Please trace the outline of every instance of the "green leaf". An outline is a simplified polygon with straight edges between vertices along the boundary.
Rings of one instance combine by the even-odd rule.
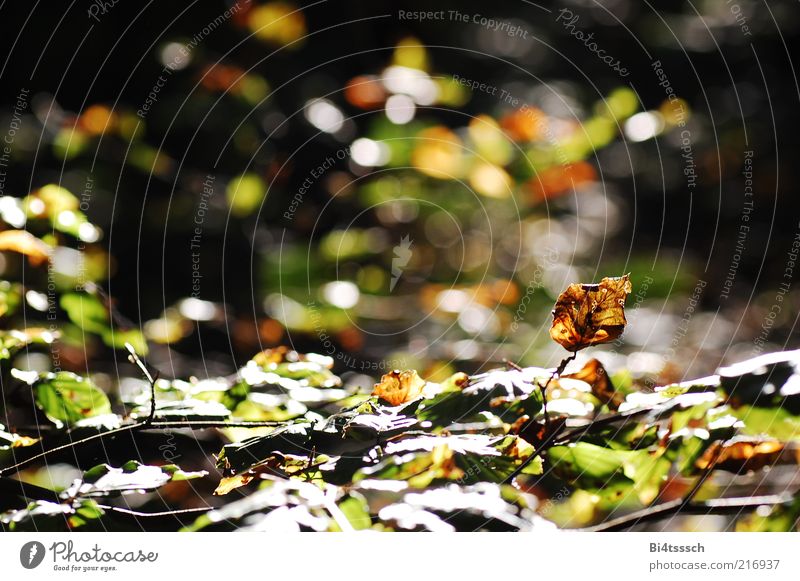
[[[110,318],[105,305],[96,296],[86,293],[70,292],[72,293],[65,293],[60,299],[60,305],[66,312],[70,320],[76,325],[83,330],[91,333],[101,335],[109,330]]]
[[[12,370],[12,375],[30,384],[33,388],[35,401],[37,405],[53,423],[60,427],[64,425],[72,425],[86,418],[111,413],[111,406],[108,398],[105,393],[90,380],[69,372],[62,371],[55,373],[48,372],[39,374],[32,372],[21,372],[17,370]]]
[[[745,434],[755,436],[768,436],[785,442],[794,441],[800,441],[800,416],[794,415],[784,408],[768,408],[748,406],[742,406],[729,412],[743,422],[745,426],[740,430]]]
[[[19,283],[14,283],[4,280],[0,280],[0,317],[12,314],[14,313],[21,302],[22,291],[22,287]]]
[[[658,451],[652,453],[647,450],[614,450],[583,442],[580,443],[553,447],[547,453],[556,473],[587,488],[595,487],[601,488],[622,480],[633,482],[633,489],[641,503],[647,505],[655,499],[662,483],[666,478],[672,463]]]
[[[546,381],[550,374],[546,369],[530,367],[523,370],[495,370],[470,378],[468,383],[460,389],[447,389],[429,399],[423,401],[417,414],[418,419],[432,421],[435,425],[444,427],[455,422],[460,422],[479,417],[481,413],[489,412],[511,422],[519,416],[525,414],[533,416],[543,408],[540,392],[536,382],[540,380]]]
[[[339,508],[351,525],[354,530],[364,530],[370,528],[372,524],[372,520],[369,513],[369,508],[365,499],[359,494],[355,493],[351,493],[337,504]]]

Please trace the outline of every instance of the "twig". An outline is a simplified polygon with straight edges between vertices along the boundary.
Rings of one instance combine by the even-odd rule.
[[[575,530],[587,532],[621,531],[640,523],[653,521],[680,514],[694,515],[703,514],[737,514],[746,509],[762,506],[778,506],[792,501],[792,494],[785,493],[783,494],[752,497],[715,499],[701,502],[686,502],[684,497],[631,513],[622,517],[591,527]]]
[[[149,416],[143,422],[146,426],[152,423],[155,415],[156,407],[156,382],[159,375],[157,370],[155,379],[151,374],[148,369],[138,356],[135,350],[131,344],[126,341],[125,347],[129,354],[128,358],[131,363],[137,366],[150,384],[151,392],[151,401]]]
[[[98,504],[97,506],[102,509],[138,517],[161,517],[178,515],[183,514],[189,514],[209,511],[214,510],[214,507],[204,507],[185,509],[180,509],[158,512],[142,512],[120,507]]]
[[[553,372],[544,385],[538,384],[540,389],[543,401],[543,412],[546,429],[549,429],[549,418],[547,410],[547,390],[550,384],[557,376],[560,377],[567,365],[576,358],[578,352],[573,352],[571,356],[563,359],[559,365]]]
[[[216,428],[247,428],[274,427],[283,425],[287,422],[273,421],[236,421],[214,420],[182,420],[168,421],[154,421],[147,425],[142,422],[133,425],[143,430],[156,429],[193,429]]]

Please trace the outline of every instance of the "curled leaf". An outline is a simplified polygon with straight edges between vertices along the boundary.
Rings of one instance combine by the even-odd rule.
[[[414,399],[421,395],[426,382],[420,378],[415,370],[407,370],[403,371],[395,370],[382,376],[381,381],[375,385],[372,394],[377,396],[388,403],[392,406],[397,406]]]
[[[612,341],[621,335],[626,324],[624,306],[627,295],[632,291],[629,275],[616,278],[603,278],[599,284],[573,283],[559,296],[553,311],[553,321],[550,333],[552,339],[569,351],[574,352],[593,345]]]

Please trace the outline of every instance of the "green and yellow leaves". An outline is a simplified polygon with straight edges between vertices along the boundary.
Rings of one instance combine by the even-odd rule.
[[[105,393],[90,380],[69,372],[41,373],[12,370],[12,375],[28,384],[32,387],[36,404],[56,426],[72,425],[84,419],[111,413],[111,406],[108,398]]]
[[[663,450],[614,450],[583,442],[566,446],[558,446],[550,449],[548,455],[554,470],[559,474],[571,481],[579,483],[583,488],[604,488],[621,482],[629,485],[629,492],[625,495],[633,495],[642,505],[647,505],[655,499],[670,469],[671,462],[663,456]]]

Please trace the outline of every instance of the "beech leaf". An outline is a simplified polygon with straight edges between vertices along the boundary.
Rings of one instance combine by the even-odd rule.
[[[552,339],[569,351],[574,352],[593,345],[611,342],[621,335],[626,325],[624,306],[626,298],[632,289],[628,274],[617,278],[603,278],[599,284],[573,283],[559,296],[553,311],[553,321],[550,333]]]

